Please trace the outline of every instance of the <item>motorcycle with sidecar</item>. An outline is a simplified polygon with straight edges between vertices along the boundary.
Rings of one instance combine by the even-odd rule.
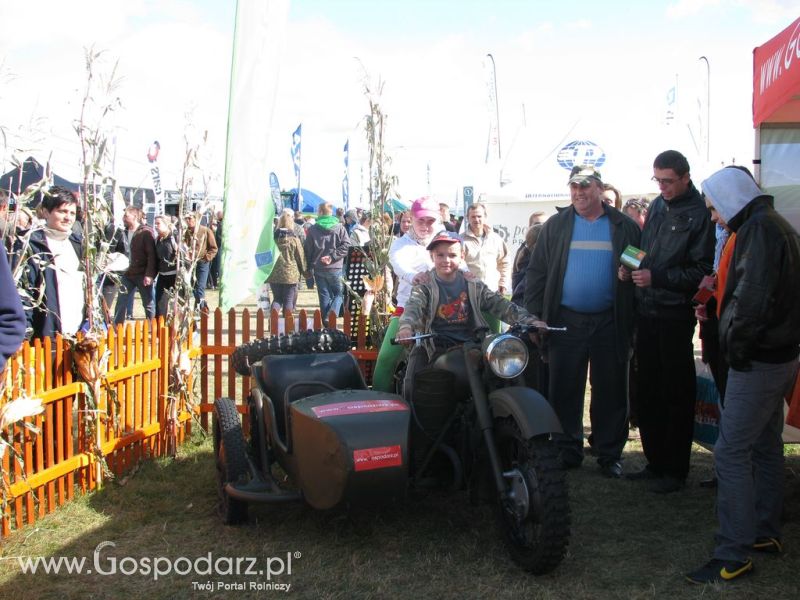
[[[254,356],[252,346],[232,356],[236,371],[250,374],[254,381],[246,403],[248,437],[244,435],[240,414],[231,398],[218,398],[214,407],[213,435],[221,518],[230,525],[247,520],[248,504],[302,501],[318,510],[406,501],[429,490],[468,491],[471,502],[493,504],[501,536],[514,562],[534,575],[550,572],[564,559],[570,533],[570,513],[566,480],[551,435],[562,430],[550,404],[536,391],[524,385],[524,372],[527,364],[530,327],[518,325],[501,334],[477,333],[474,340],[441,352],[431,360],[420,335],[395,372],[395,394],[369,389],[355,358],[345,350],[350,344],[341,332],[330,331],[301,333],[304,341],[296,341],[291,335],[259,341],[261,356]]]

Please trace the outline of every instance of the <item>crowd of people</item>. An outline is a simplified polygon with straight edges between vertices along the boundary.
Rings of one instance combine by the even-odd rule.
[[[117,229],[111,221],[100,231],[90,250],[84,240],[78,198],[70,189],[54,185],[45,191],[37,193],[35,210],[20,206],[14,211],[8,211],[8,194],[0,194],[0,228],[7,257],[6,262],[16,274],[15,290],[25,308],[26,337],[30,339],[61,335],[72,336],[87,329],[89,305],[87,301],[85,275],[87,267],[96,266],[99,275],[94,285],[99,296],[107,325],[123,323],[132,318],[137,291],[146,318],[166,315],[168,299],[176,283],[178,259],[183,261],[190,276],[196,306],[205,306],[205,292],[213,262],[218,254],[218,236],[209,227],[197,223],[198,215],[191,213],[185,217],[180,240],[177,217],[165,215],[156,216],[152,228],[147,224],[143,210],[132,205],[124,208],[121,227]],[[215,219],[212,226],[221,234],[221,223]]]
[[[563,433],[554,435],[563,469],[579,468],[590,451],[603,476],[648,485],[655,494],[675,494],[684,488],[690,468],[696,393],[693,337],[699,319],[703,331],[704,355],[710,362],[722,400],[719,440],[714,449],[719,527],[712,560],[686,577],[696,583],[728,581],[753,570],[752,551],[781,553],[783,399],[795,382],[800,351],[800,245],[797,232],[774,210],[772,197],[762,192],[746,168],[725,167],[704,181],[700,189],[693,183],[687,158],[670,149],[654,158],[652,179],[661,193],[652,201],[624,196],[592,166],[576,165],[567,181],[572,203],[548,218],[542,211],[531,214],[524,243],[513,257],[504,239],[492,228],[486,204],[470,204],[462,222],[454,221],[447,205],[424,196],[394,218],[355,209],[344,212],[322,202],[314,218],[286,209],[277,217],[274,236],[280,253],[269,279],[273,309],[294,311],[300,283],[316,288],[322,314],[340,314],[345,300],[345,268],[352,245],[368,252],[377,222],[390,237],[388,286],[395,310],[383,340],[378,360],[396,363],[404,350],[390,341],[405,342],[416,332],[434,332],[433,353],[462,342],[477,326],[526,320],[543,328],[533,336],[545,375],[537,381],[561,421]],[[0,349],[4,361],[18,346],[27,326],[29,337],[76,333],[85,319],[80,239],[75,231],[77,200],[67,189],[52,187],[43,196],[38,214],[44,225],[29,236],[27,250],[11,260],[25,262],[19,293],[10,293],[8,260],[0,259]],[[171,218],[158,216],[152,231],[139,208],[125,210],[123,230],[106,232],[112,274],[98,283],[109,308],[116,294],[115,323],[128,319],[137,290],[147,316],[164,315],[181,248],[194,258],[193,294],[198,306],[205,302],[205,287],[220,245],[221,215],[207,227],[188,214],[179,240]],[[622,459],[631,423],[638,426],[646,465],[626,474]],[[375,369],[373,389],[393,392],[392,369]],[[583,415],[586,380],[591,383],[589,448],[585,447]],[[629,247],[641,254],[637,269],[620,259]],[[698,288],[711,289],[710,299],[698,300]],[[567,331],[546,335],[545,326],[565,327]]]
[[[563,469],[579,468],[584,460],[584,398],[587,375],[591,385],[589,445],[603,476],[649,485],[654,494],[674,494],[683,489],[689,473],[696,397],[696,376],[693,339],[697,324],[716,320],[716,335],[704,336],[715,348],[714,369],[722,399],[719,438],[714,448],[719,528],[711,560],[685,575],[689,583],[724,583],[753,571],[753,552],[781,554],[781,515],[784,481],[782,439],[784,402],[796,380],[800,350],[800,308],[796,301],[800,284],[800,238],[744,167],[726,167],[706,179],[700,191],[692,182],[688,160],[674,149],[655,157],[652,178],[661,191],[651,204],[634,197],[622,205],[622,195],[591,166],[575,166],[568,181],[572,203],[541,224],[542,214],[531,214],[527,238],[512,263],[484,225],[485,208],[474,204],[467,216],[469,226],[459,237],[445,231],[433,211],[415,203],[409,239],[400,255],[393,244],[392,263],[411,292],[397,297],[403,311],[392,335],[407,345],[415,332],[434,332],[431,355],[461,340],[476,325],[483,324],[486,311],[507,321],[527,319],[541,328],[533,337],[548,371],[541,387],[562,423],[563,433],[554,435]],[[625,475],[621,460],[630,421],[629,400],[634,401],[646,465]],[[635,269],[620,259],[629,247],[642,258]],[[715,301],[710,310],[697,291],[709,285]],[[518,305],[502,297],[508,280]],[[564,332],[546,336],[547,325],[566,327]],[[514,264],[510,280],[503,276],[509,264]],[[475,257],[475,248],[488,250],[485,256]]]

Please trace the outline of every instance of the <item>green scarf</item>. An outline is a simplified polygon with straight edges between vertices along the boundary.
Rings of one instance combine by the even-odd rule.
[[[324,229],[329,230],[340,223],[339,219],[335,216],[331,215],[321,216],[316,219],[316,224]]]

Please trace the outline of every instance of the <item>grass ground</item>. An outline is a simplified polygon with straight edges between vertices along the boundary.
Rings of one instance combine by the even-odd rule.
[[[286,592],[266,587],[271,584],[290,585],[288,593],[297,598],[344,599],[423,598],[576,599],[703,598],[793,600],[800,597],[797,574],[800,561],[800,454],[791,446],[786,462],[787,494],[783,556],[755,556],[756,575],[721,587],[694,587],[684,582],[682,574],[706,561],[712,548],[715,525],[714,492],[697,484],[711,473],[710,453],[695,446],[692,469],[686,490],[669,496],[654,496],[642,484],[601,478],[592,460],[568,474],[573,520],[569,551],[563,563],[551,575],[536,577],[524,573],[511,563],[496,534],[490,510],[470,506],[465,494],[428,496],[412,503],[355,514],[314,511],[302,505],[253,506],[249,523],[238,527],[223,526],[217,516],[212,444],[208,438],[197,437],[180,448],[178,458],[147,463],[124,484],[111,481],[102,491],[76,500],[32,526],[14,533],[0,544],[0,599],[239,598],[279,597]],[[66,563],[61,563],[61,574],[23,573],[16,557],[41,557],[85,561],[83,574],[65,574]],[[640,443],[633,438],[625,449],[625,469],[636,470],[643,462]],[[301,304],[311,307],[316,300],[313,292],[302,292]],[[256,574],[248,574],[251,558],[255,563]],[[155,574],[156,566],[162,571],[172,567],[172,573]],[[215,293],[210,292],[209,304],[216,305]],[[217,572],[206,572],[211,563]]]
[[[797,599],[800,595],[797,574],[800,539],[800,455],[787,456],[787,518],[784,534],[787,551],[781,556],[756,556],[756,575],[723,587],[692,587],[681,576],[709,558],[715,526],[713,491],[699,487],[697,482],[710,474],[710,454],[696,447],[690,479],[684,492],[657,497],[635,482],[604,480],[591,460],[569,475],[573,523],[569,554],[552,575],[533,577],[511,564],[497,537],[491,511],[470,506],[465,495],[433,495],[407,505],[348,515],[338,512],[316,512],[302,505],[252,506],[250,522],[240,527],[223,526],[217,515],[212,445],[209,439],[196,438],[182,447],[178,459],[146,463],[124,486],[113,482],[100,492],[75,501],[3,542],[0,564],[0,597],[18,600],[48,598],[262,598],[285,593],[272,589],[249,589],[260,584],[290,584],[289,593],[298,598],[526,598],[537,599],[656,598]],[[81,559],[92,573],[50,575],[21,573],[16,556]],[[626,469],[641,465],[641,448],[635,439],[626,447]],[[154,565],[184,572],[199,558],[201,562],[190,572],[155,575]],[[219,574],[204,574],[209,555]],[[247,574],[250,556],[262,574]],[[244,586],[241,590],[224,588],[225,584]],[[240,560],[239,572],[230,569]]]

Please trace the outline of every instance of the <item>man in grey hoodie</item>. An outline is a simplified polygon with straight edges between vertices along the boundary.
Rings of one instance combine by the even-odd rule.
[[[753,571],[750,553],[756,551],[776,554],[782,552],[780,523],[784,485],[782,436],[784,399],[795,381],[800,345],[800,240],[796,231],[773,207],[773,197],[763,193],[746,170],[729,166],[713,174],[701,185],[714,221],[729,227],[735,234],[733,253],[723,291],[719,327],[720,349],[730,365],[724,405],[721,416],[719,437],[714,449],[715,467],[718,479],[717,506],[719,528],[712,560],[686,576],[691,583],[725,582]]]

